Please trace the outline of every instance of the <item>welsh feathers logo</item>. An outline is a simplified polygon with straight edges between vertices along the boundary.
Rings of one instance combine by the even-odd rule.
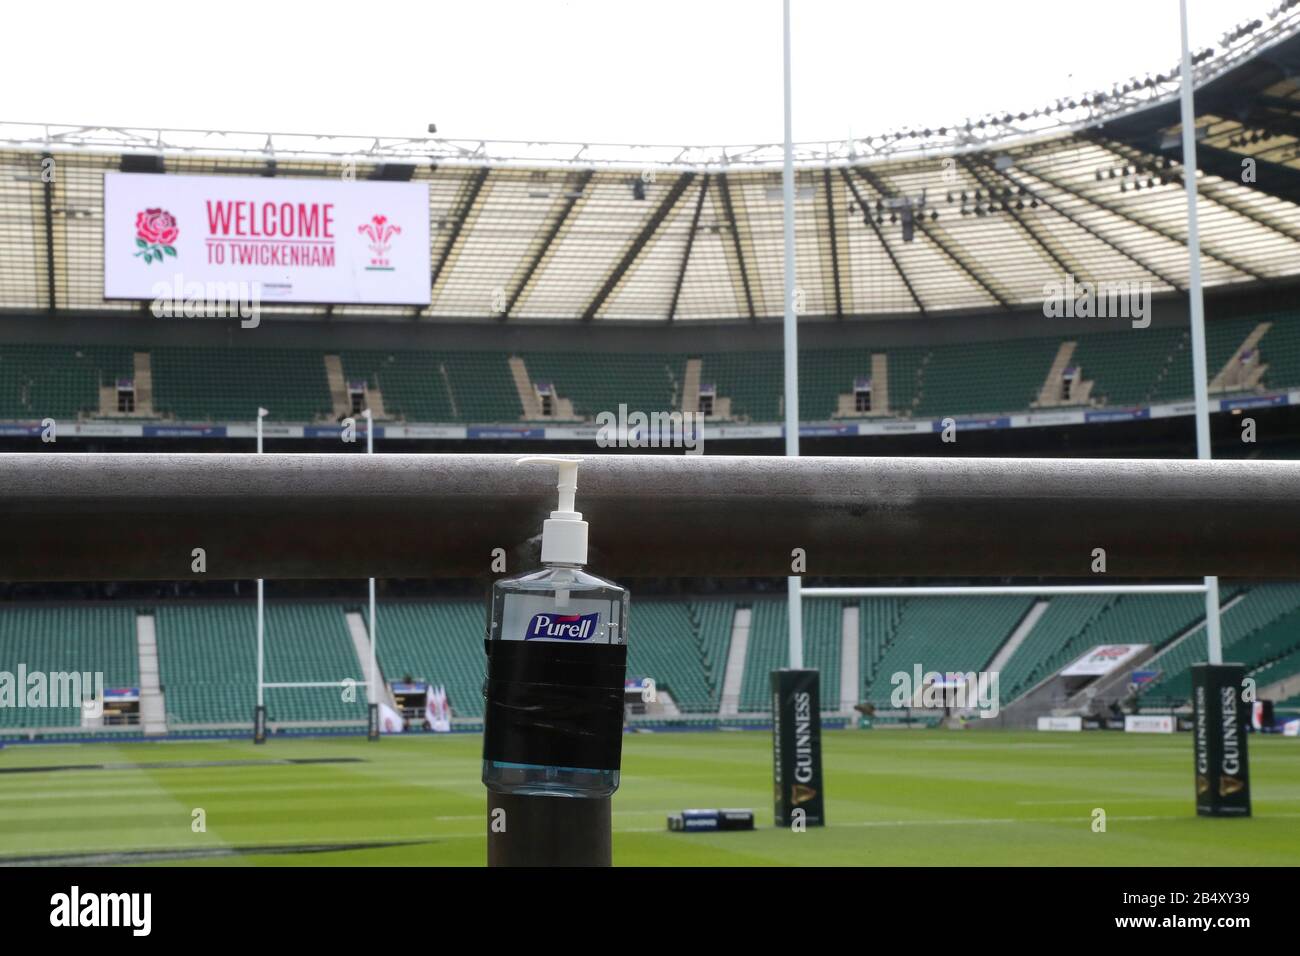
[[[386,216],[377,213],[366,223],[358,227],[358,233],[366,235],[371,253],[370,264],[366,267],[367,271],[393,271],[393,266],[388,256],[392,238],[401,234],[401,227],[389,223]]]
[[[135,242],[138,247],[135,257],[143,257],[145,263],[160,262],[167,256],[177,257],[177,253],[174,244],[179,234],[177,222],[169,212],[160,208],[151,208],[137,213]]]

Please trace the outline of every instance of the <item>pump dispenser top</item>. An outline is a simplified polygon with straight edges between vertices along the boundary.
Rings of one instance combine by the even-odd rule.
[[[570,459],[539,456],[532,456],[517,459],[516,464],[542,463],[557,466],[558,507],[543,524],[541,559],[544,564],[586,565],[588,553],[588,524],[575,509],[577,470],[582,459]]]

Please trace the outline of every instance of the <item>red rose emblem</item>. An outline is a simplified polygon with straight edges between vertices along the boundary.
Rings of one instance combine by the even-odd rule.
[[[146,263],[154,261],[162,261],[165,255],[177,256],[174,245],[179,233],[177,222],[169,212],[160,208],[151,208],[138,213],[136,221],[136,244],[139,248],[135,255],[143,257]]]
[[[169,245],[173,244],[178,235],[178,228],[174,217],[168,212],[158,208],[154,208],[138,213],[136,222],[137,236],[149,244],[164,245]]]

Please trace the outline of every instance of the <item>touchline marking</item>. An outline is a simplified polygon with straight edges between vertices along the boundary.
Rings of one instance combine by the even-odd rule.
[[[612,816],[628,816],[669,814],[680,812],[680,808],[664,809],[626,810],[611,811]],[[434,817],[434,821],[445,822],[467,820],[484,820],[484,815],[480,813],[469,815],[446,815]]]
[[[1088,815],[1082,814],[1066,817],[1018,818],[985,818],[929,820],[875,821],[860,821],[829,824],[830,827],[881,827],[971,825],[1063,823],[1077,823],[1081,820],[1088,820]],[[1108,815],[1108,821],[1129,821],[1188,820],[1197,819],[1192,813],[1163,815]],[[1255,814],[1254,819],[1300,818],[1300,813],[1282,813],[1280,814]]]
[[[255,854],[259,848],[298,846],[305,848],[320,845],[319,839],[281,841],[274,844],[256,844],[215,843],[184,847],[172,844],[134,845],[130,847],[106,845],[61,850],[51,854],[49,847],[10,849],[0,856],[0,866],[6,865],[6,861],[16,857],[36,855],[60,855],[157,850],[211,849],[216,855],[237,846],[244,854]],[[945,826],[1007,824],[1077,823],[1088,818],[1085,814],[1066,817],[1036,818],[986,818],[922,820],[860,821],[830,824],[825,828]],[[388,841],[406,843],[436,843],[456,839],[486,839],[486,833],[476,832],[385,835],[363,835],[347,838],[347,842],[367,842]],[[1136,822],[1163,820],[1197,820],[1193,814],[1172,815],[1108,816],[1108,820]],[[618,833],[660,833],[670,837],[676,837],[663,827],[620,827],[612,830]],[[1300,818],[1300,813],[1255,814],[1253,819],[1285,819]],[[477,815],[472,818],[481,820],[482,816]],[[660,811],[634,811],[639,812],[664,812]]]
[[[1104,803],[1186,803],[1185,798],[1159,797],[1130,797],[1120,798],[1098,797],[1094,799],[1068,799],[1025,801],[1016,801],[1017,805],[1029,806],[1038,805],[1064,805],[1095,806]],[[1287,803],[1300,802],[1300,797],[1271,797],[1268,802]]]
[[[1093,807],[1105,803],[1113,804],[1120,803],[1186,803],[1185,797],[1105,797],[1099,796],[1094,799],[1090,798],[1059,799],[1047,800],[1026,800],[1016,801],[1016,805],[1023,806],[1054,805],[1073,805]]]
[[[0,858],[0,866],[17,857],[42,855],[52,857],[109,853],[122,853],[156,851],[210,850],[215,854],[234,850],[245,852],[289,846],[306,848],[321,845],[320,839],[304,839],[300,840],[282,840],[275,843],[239,843],[227,841],[184,845],[166,844],[103,845],[60,849],[52,852],[48,845],[36,848],[23,848],[6,851]],[[371,842],[387,842],[397,844],[435,843],[450,838],[485,837],[484,833],[433,834],[371,835],[346,840],[350,843]]]

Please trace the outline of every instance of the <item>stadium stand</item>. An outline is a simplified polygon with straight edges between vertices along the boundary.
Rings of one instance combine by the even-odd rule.
[[[1095,619],[1110,608],[1117,598],[1108,596],[1064,595],[1052,597],[1046,610],[1000,672],[1000,693],[1004,701],[1012,700],[1040,680],[1056,672],[1071,657],[1066,649],[1072,647],[1076,637],[1085,634]]]
[[[572,400],[578,417],[590,420],[603,411],[617,411],[620,402],[638,410],[680,409],[687,356],[670,354],[639,354],[577,355],[560,352],[529,352],[521,354],[533,383],[554,384],[561,396]]]
[[[805,637],[804,648],[804,666],[820,671],[820,683],[821,709],[825,711],[839,710],[838,694],[842,659],[843,606],[839,601],[815,600],[804,604],[802,617]]]
[[[866,646],[882,647],[883,651],[872,666],[864,699],[878,706],[889,706],[892,689],[891,675],[900,672],[911,674],[918,663],[924,671],[961,672],[983,669],[1010,635],[1033,603],[1027,597],[975,596],[967,598],[916,598],[899,600],[896,620],[888,608],[864,612],[860,619],[864,628],[893,627],[884,634],[865,636]],[[880,599],[866,599],[864,605]]]
[[[297,349],[228,349],[167,346],[151,350],[154,406],[158,413],[186,421],[206,422],[241,421],[250,417],[250,409],[261,405],[272,411],[276,420],[309,422],[331,417],[332,404],[321,353]]]
[[[1061,347],[1073,345],[1066,363],[1092,386],[1054,404],[1125,407],[1187,400],[1192,394],[1188,332],[1183,328],[1156,327],[982,342],[866,348],[806,349],[800,353],[800,416],[806,421],[885,416],[896,418],[1023,412],[1035,407]],[[344,383],[364,382],[382,418],[431,423],[512,423],[542,417],[526,407],[519,391],[546,384],[572,405],[572,419],[590,421],[601,411],[682,409],[695,403],[685,395],[688,361],[699,358],[699,381],[728,402],[731,420],[773,423],[782,418],[782,358],[777,351],[678,353],[608,353],[597,360],[564,352],[342,350],[339,355]],[[259,403],[271,410],[273,420],[309,423],[339,418],[339,400],[331,395],[324,350],[276,348],[242,349],[167,345],[148,349],[152,378],[152,406],[155,417],[194,422],[244,421]],[[98,417],[100,388],[134,376],[132,348],[0,344],[0,419]],[[1212,382],[1255,332],[1248,364],[1211,386],[1216,395],[1300,387],[1300,313],[1268,313],[1207,322],[1207,362]],[[840,399],[852,395],[856,381],[872,377],[874,354],[886,361],[887,383],[871,412],[845,411]],[[516,383],[510,362],[520,360],[528,381]]]
[[[392,352],[369,351],[346,351],[341,356],[345,378],[349,381],[362,380],[382,394],[386,413],[390,417],[422,422],[511,422],[520,420],[522,408],[511,382],[506,354],[496,352],[434,352],[397,350]]]
[[[1265,584],[1248,589],[1243,598],[1222,613],[1222,638],[1225,660],[1243,663],[1250,670],[1300,647],[1300,584]],[[1141,699],[1144,707],[1167,707],[1180,705],[1188,700],[1191,692],[1191,665],[1204,659],[1203,641],[1193,636],[1171,645],[1149,663],[1147,668],[1160,671],[1161,677],[1144,689]]]
[[[1010,701],[1097,645],[1142,642],[1161,648],[1204,617],[1204,601],[1200,595],[1147,595],[1087,596],[1051,597],[1047,610],[1003,669],[1000,689],[1003,701]],[[1234,589],[1224,588],[1221,594],[1225,604],[1236,593]]]
[[[784,602],[772,598],[753,601],[751,624],[739,708],[740,712],[759,712],[770,710],[770,671],[786,665],[786,611]],[[805,649],[811,636],[805,631]]]
[[[164,605],[155,610],[160,682],[165,695],[169,724],[249,723],[256,701],[256,658],[255,609],[246,604],[233,605]]]
[[[719,396],[731,399],[731,417],[739,421],[762,422],[780,421],[782,415],[781,386],[783,371],[783,359],[779,352],[724,352],[702,354],[701,383],[715,385]]]
[[[1300,674],[1300,640],[1295,640],[1296,649],[1286,652],[1264,663],[1250,675],[1256,680],[1257,687],[1262,689],[1275,682]],[[1289,614],[1285,621],[1296,635],[1300,636],[1300,621],[1293,620]]]
[[[16,676],[19,666],[24,664],[28,674],[39,672],[48,675],[63,673],[103,673],[103,688],[133,687],[139,684],[134,609],[126,606],[31,606],[9,605],[0,614],[0,667]],[[82,714],[77,706],[65,707],[48,706],[54,699],[48,698],[46,706],[34,707],[0,706],[0,728],[43,727],[76,728],[82,725]],[[83,691],[83,697],[96,689],[92,687]],[[20,694],[25,688],[15,687]]]
[[[460,421],[479,422],[508,422],[517,420],[521,413],[521,405],[517,393],[510,383],[508,364],[505,356],[471,352],[460,352],[451,356],[447,364],[447,372],[457,404],[455,409]],[[507,370],[504,377],[499,374],[503,364]]]
[[[862,683],[869,687],[877,676],[879,662],[894,639],[901,615],[902,600],[895,598],[872,598],[859,601],[860,665]]]
[[[871,376],[873,352],[885,353],[883,349],[846,348],[842,350],[831,351],[822,349],[801,351],[799,373],[800,411],[801,417],[816,421],[827,421],[838,415],[838,396],[851,393],[857,379]]]
[[[94,415],[99,409],[99,387],[113,384],[120,378],[131,378],[133,374],[132,349],[124,347],[83,347],[40,345],[7,344],[0,348],[0,419],[29,420],[48,416],[74,420],[84,414]]]
[[[785,599],[755,599],[752,605],[752,620],[739,708],[742,713],[762,713],[771,711],[770,671],[787,666],[787,605]],[[809,601],[803,604],[803,631],[805,666],[821,669],[822,710],[837,710],[835,697],[839,684],[842,612],[839,602]]]
[[[1107,405],[1128,406],[1188,397],[1191,393],[1190,382],[1186,391],[1176,394],[1169,383],[1172,369],[1191,364],[1188,358],[1189,336],[1184,329],[1146,329],[1136,336],[1129,331],[1103,332],[1078,336],[1074,359],[1083,377],[1094,382],[1093,396]]]
[[[630,638],[627,671],[629,678],[653,677],[657,688],[668,693],[683,713],[716,711],[719,688],[715,685],[702,657],[697,624],[691,606],[688,602],[647,601],[637,604],[630,619]]]
[[[972,343],[934,348],[920,361],[915,378],[915,393],[908,405],[915,416],[926,417],[962,414],[1017,411],[1027,409],[1038,394],[1060,343],[1055,339],[1027,339],[998,342]],[[891,384],[895,377],[891,367]]]
[[[455,421],[454,404],[442,357],[431,353],[417,352],[379,353],[375,352],[347,351],[340,356],[346,382],[364,381],[368,390],[382,393],[385,411],[390,417],[420,421]]]
[[[137,612],[155,616],[161,684],[171,729],[248,726],[255,700],[255,609],[251,604],[170,602],[143,609],[101,605],[13,606],[0,615],[0,655],[11,669],[21,661],[31,670],[102,670],[106,687],[139,685],[135,625]],[[1141,706],[1161,710],[1187,703],[1191,664],[1203,659],[1202,599],[1196,595],[1056,596],[1000,671],[1000,700],[1008,704],[1097,644],[1151,643],[1158,654],[1142,667],[1161,673],[1142,693]],[[889,708],[893,674],[920,665],[929,672],[984,670],[1034,603],[1034,598],[977,596],[966,598],[871,598],[858,601],[860,681],[866,701]],[[338,603],[268,603],[266,610],[266,681],[358,681],[356,702],[325,688],[268,688],[268,718],[274,723],[361,722],[365,717],[364,669],[358,664],[346,621],[347,612],[365,609]],[[644,599],[634,603],[628,675],[653,678],[685,715],[717,713],[736,611],[744,599]],[[378,603],[379,662],[386,681],[427,680],[447,687],[455,718],[482,717],[484,609],[478,600],[400,601]],[[1300,585],[1270,583],[1223,589],[1225,658],[1243,662],[1261,687],[1300,673]],[[739,705],[741,714],[770,711],[769,672],[786,665],[786,601],[782,598],[752,599],[752,621]],[[841,667],[843,604],[809,599],[804,605],[805,665],[820,670],[824,710],[836,710]],[[79,727],[77,710],[0,708],[0,728]]]
[[[376,613],[379,638],[376,654],[385,679],[391,682],[409,677],[442,685],[446,688],[454,717],[481,717],[483,713],[485,611],[481,601],[448,601],[444,602],[420,602],[378,603]]]
[[[249,724],[256,700],[256,609],[247,603],[231,604],[158,606],[155,616],[161,680],[170,724]],[[267,719],[272,722],[327,721],[365,721],[366,709],[363,675],[352,644],[342,606],[331,604],[267,604],[265,611],[265,676],[266,682],[358,680],[355,701],[344,701],[342,693],[326,688],[271,688],[266,691]]]
[[[1300,383],[1300,313],[1283,313],[1257,316],[1254,321],[1272,323],[1270,328],[1260,343],[1260,363],[1268,366],[1263,378],[1266,388],[1279,389]]]
[[[711,689],[710,710],[717,710],[720,702],[724,672],[730,647],[737,603],[731,600],[716,599],[691,602],[691,611],[697,626],[701,660],[706,674],[706,681]]]

